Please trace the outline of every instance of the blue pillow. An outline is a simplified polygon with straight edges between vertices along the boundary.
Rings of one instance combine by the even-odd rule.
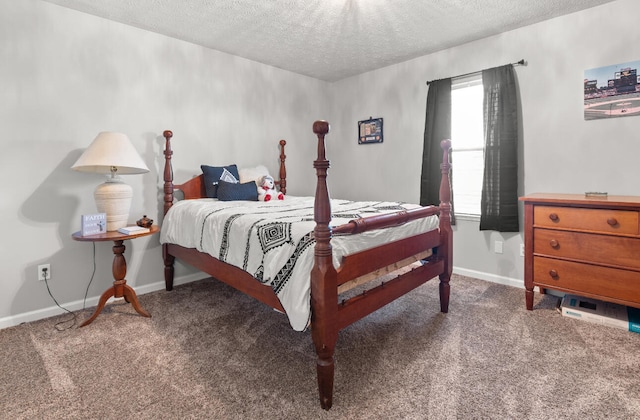
[[[252,181],[245,183],[232,183],[220,180],[218,183],[217,192],[217,198],[222,201],[236,201],[240,200],[249,201],[258,201],[258,195],[256,182]]]
[[[203,165],[200,166],[204,176],[206,195],[210,198],[217,198],[217,194],[218,184],[221,179],[228,182],[238,182],[239,176],[237,166],[235,164],[227,166],[217,167]]]

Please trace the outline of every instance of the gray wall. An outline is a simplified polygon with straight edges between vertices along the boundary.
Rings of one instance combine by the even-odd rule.
[[[332,162],[329,179],[332,196],[366,199],[418,200],[427,80],[461,74],[526,58],[528,66],[516,68],[521,92],[524,182],[522,191],[578,192],[599,189],[614,194],[637,195],[640,117],[584,122],[582,114],[582,82],[584,69],[637,60],[640,37],[636,21],[640,6],[635,0],[622,0],[330,84],[35,0],[0,0],[0,116],[2,123],[0,170],[6,191],[0,209],[5,237],[0,259],[0,328],[58,313],[43,283],[36,281],[37,264],[52,263],[51,291],[59,302],[71,309],[79,309],[92,271],[92,244],[72,241],[69,235],[79,229],[79,215],[95,211],[91,190],[102,180],[100,176],[70,171],[70,167],[99,131],[113,130],[127,133],[152,171],[126,178],[136,192],[131,213],[132,221],[144,214],[158,221],[161,213],[162,130],[174,130],[174,167],[176,183],[190,178],[201,163],[253,165],[263,162],[275,171],[277,163],[276,141],[287,138],[290,194],[313,194],[315,182],[311,162],[316,151],[310,124],[317,119],[328,119],[333,127],[328,140],[328,155]],[[454,234],[455,271],[513,285],[522,285],[522,260],[517,254],[522,235],[479,232],[475,221],[459,221]],[[140,294],[163,288],[161,252],[157,236],[127,242],[128,281]],[[97,273],[89,289],[89,307],[111,283],[111,243],[96,245]],[[384,118],[385,143],[357,146],[356,122],[371,116]],[[203,277],[196,271],[179,265],[177,274],[181,282]],[[504,255],[492,253],[494,240],[505,240]]]
[[[200,163],[252,166],[262,163],[277,171],[279,139],[288,139],[287,154],[307,159],[289,159],[290,193],[312,194],[314,141],[311,127],[314,119],[325,118],[326,84],[320,81],[36,0],[0,0],[0,117],[2,121],[0,172],[6,186],[0,207],[4,238],[0,261],[0,327],[61,312],[57,310],[43,283],[37,281],[37,264],[51,263],[51,291],[60,304],[73,309],[80,308],[92,271],[92,244],[73,241],[70,234],[78,230],[81,214],[94,213],[93,188],[103,181],[102,176],[72,171],[70,167],[100,131],[121,131],[128,135],[152,171],[143,175],[129,175],[125,179],[135,190],[130,219],[131,223],[144,214],[159,222],[161,212],[163,129],[173,129],[174,168],[176,184],[198,173]],[[125,242],[129,283],[140,293],[161,288],[164,275],[158,235]],[[112,242],[103,242],[96,245],[97,271],[88,293],[90,306],[112,283]],[[184,281],[203,276],[193,270],[178,267],[177,275]]]
[[[330,176],[332,195],[357,198],[386,197],[414,202],[419,199],[419,182],[428,80],[459,75],[525,59],[528,65],[516,67],[521,103],[521,133],[522,193],[545,192],[582,193],[586,191],[606,191],[612,194],[639,195],[640,116],[586,122],[583,117],[583,82],[585,70],[608,65],[640,60],[640,32],[636,21],[640,11],[640,1],[620,0],[605,5],[512,31],[340,81],[332,85],[332,109],[330,116],[333,128],[332,172]],[[478,221],[459,220],[454,232],[454,272],[523,287],[523,259],[518,254],[523,235],[478,231]],[[371,117],[384,117],[384,144],[358,145],[356,141],[356,121]],[[504,242],[504,254],[493,253],[495,240]],[[357,177],[361,181],[357,188],[354,181]]]

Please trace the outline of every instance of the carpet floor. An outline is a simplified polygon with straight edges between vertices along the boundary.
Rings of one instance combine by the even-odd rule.
[[[141,317],[123,299],[110,302],[90,326],[57,331],[56,323],[69,318],[68,314],[0,330],[0,419],[623,419],[640,418],[640,334],[562,317],[556,308],[558,297],[536,294],[534,311],[525,311],[524,290],[455,275],[451,281],[451,303],[448,315],[439,312],[437,278],[341,331],[336,350],[336,370],[333,408],[326,412],[319,407],[315,369],[316,358],[309,332],[292,331],[285,316],[211,278],[178,286],[172,292],[160,291],[139,296],[141,306],[152,314],[152,318]],[[78,324],[91,315],[93,308],[77,313]]]

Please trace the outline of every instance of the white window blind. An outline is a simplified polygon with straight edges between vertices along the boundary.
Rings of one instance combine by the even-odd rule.
[[[483,91],[482,77],[480,73],[474,75],[452,80],[452,160],[453,164],[452,177],[454,204],[454,210],[456,215],[480,216],[480,206],[484,165]]]

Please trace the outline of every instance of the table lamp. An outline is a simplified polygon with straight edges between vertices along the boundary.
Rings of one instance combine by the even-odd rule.
[[[71,168],[78,171],[108,174],[107,181],[97,187],[94,194],[97,210],[101,213],[107,213],[107,231],[114,231],[127,225],[132,196],[132,187],[123,182],[118,175],[131,174],[139,174],[149,172],[148,168],[129,139],[125,134],[113,132],[101,132],[93,141]]]

